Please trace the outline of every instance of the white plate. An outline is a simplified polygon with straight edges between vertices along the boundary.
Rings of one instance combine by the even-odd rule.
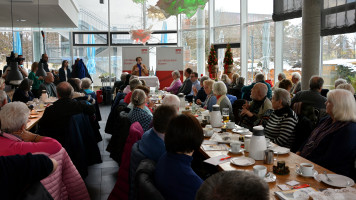
[[[234,152],[230,149],[232,148],[229,148],[229,152],[233,154],[239,154],[243,152],[244,150],[245,152],[245,149],[241,149],[237,152]]]
[[[235,157],[231,159],[230,160],[231,163],[235,165],[242,166],[249,166],[255,164],[255,160],[251,158],[242,156],[243,157]]]
[[[316,177],[314,176],[318,175],[318,173],[314,168],[313,170],[313,174],[311,175],[303,175],[300,169],[300,167],[296,169],[296,173],[301,176],[306,177]]]
[[[263,178],[265,182],[269,183],[270,182],[275,182],[276,180],[276,175],[271,172],[268,173],[271,174],[267,177],[265,177]]]
[[[288,154],[290,151],[290,149],[283,147],[279,146],[276,146],[272,147],[269,149],[274,151],[274,154],[280,154],[278,155],[284,154]]]
[[[221,130],[221,128],[213,128],[213,131],[216,132],[220,132]]]
[[[237,130],[236,132],[242,135],[249,135],[252,133],[248,130],[250,129],[243,129],[241,130]]]
[[[327,181],[327,179],[325,175],[324,174],[320,174],[319,177],[321,181],[331,186],[338,187],[347,187],[352,186],[356,183],[350,178],[342,175],[334,174],[328,174],[328,177],[332,180],[331,182]]]

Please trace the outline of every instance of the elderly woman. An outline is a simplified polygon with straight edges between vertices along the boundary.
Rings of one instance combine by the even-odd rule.
[[[36,96],[40,93],[39,90],[40,85],[43,83],[44,78],[41,76],[36,76],[36,73],[38,69],[38,62],[34,62],[33,64],[32,62],[31,68],[31,72],[29,74],[28,78],[33,81],[32,87],[32,91],[31,91],[38,99],[38,96]]]
[[[218,81],[213,84],[213,93],[216,97],[217,100],[216,105],[217,103],[220,107],[220,111],[222,112],[223,108],[229,108],[229,115],[232,122],[234,118],[233,114],[232,107],[232,106],[230,101],[226,95],[227,91],[227,88],[223,81]]]
[[[196,118],[191,115],[179,115],[171,120],[167,129],[164,140],[167,153],[164,153],[160,158],[156,166],[155,175],[155,182],[157,187],[165,199],[188,200],[194,200],[197,192],[203,182],[203,180],[195,173],[191,167],[191,163],[193,159],[192,155],[196,151],[198,151],[204,139],[202,127]]]
[[[279,88],[279,85],[282,80],[286,79],[286,75],[282,72],[278,74],[278,81],[277,81],[272,89],[273,92],[276,88]]]
[[[232,75],[232,79],[230,87],[231,88],[235,87],[237,84],[237,79],[241,76],[237,73],[235,73]]]
[[[298,120],[296,113],[290,108],[291,99],[290,98],[290,94],[286,89],[276,88],[273,95],[272,100],[272,105],[273,111],[269,118],[265,127],[265,136],[271,140],[274,143],[280,146],[291,148],[295,137],[294,130]]]
[[[244,85],[245,79],[244,77],[239,77],[235,80],[235,84],[234,87],[230,88],[229,90],[229,94],[236,96],[237,99],[241,99],[242,97],[242,87],[246,86]]]
[[[227,74],[223,74],[221,77],[221,81],[225,84],[228,89],[231,83],[231,80],[229,78]]]
[[[345,84],[340,84],[335,88],[338,89],[342,89],[350,91],[353,95],[355,94],[355,90],[351,84],[343,83]]]
[[[212,111],[212,106],[216,104],[217,100],[213,93],[213,84],[216,82],[213,80],[207,80],[203,82],[204,88],[204,90],[207,96],[204,102],[197,100],[197,104],[202,106],[205,109]]]
[[[297,154],[299,154],[305,158],[334,172],[340,174],[356,179],[355,172],[356,146],[356,102],[351,92],[341,89],[337,89],[328,91],[326,105],[326,112],[330,115],[322,119],[314,130],[305,144]]]
[[[30,132],[26,130],[26,127],[30,113],[28,108],[25,103],[19,102],[13,102],[7,104],[1,108],[0,114],[1,128],[0,147],[0,155],[3,156],[15,155],[17,154],[24,155],[28,153],[42,152],[46,153],[51,154],[57,153],[62,147],[56,140],[49,137],[44,137]]]
[[[85,101],[89,104],[95,104],[95,98],[94,98],[89,94],[85,94],[83,89],[82,88],[82,81],[78,78],[69,78],[67,82],[72,86],[74,90],[73,94],[72,99],[75,99],[79,101]]]
[[[177,70],[176,70],[172,72],[172,76],[173,80],[170,86],[171,87],[166,87],[162,89],[165,91],[167,91],[173,94],[177,95],[178,93],[179,88],[182,86],[182,83],[180,79],[180,72]]]
[[[154,105],[150,100],[149,95],[150,91],[148,87],[141,85],[138,86],[134,88],[136,89],[133,90],[139,89],[145,92],[146,98],[146,103],[143,109],[151,116],[153,116],[152,112],[152,108]],[[131,101],[127,107],[131,109],[135,108],[134,107],[133,103]]]
[[[19,87],[15,90],[13,97],[13,101],[19,101],[25,103],[26,103],[33,100],[34,96],[30,90],[31,90],[32,80],[26,78],[20,83]]]
[[[140,123],[144,131],[147,131],[150,127],[150,126],[152,119],[152,115],[149,115],[144,109],[145,105],[146,107],[147,100],[146,95],[144,91],[140,89],[135,89],[132,93],[131,99],[131,103],[132,103],[134,107],[133,108],[128,115],[128,117],[131,123],[138,122]]]

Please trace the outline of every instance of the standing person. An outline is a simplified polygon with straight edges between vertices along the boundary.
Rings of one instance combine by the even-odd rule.
[[[68,66],[68,61],[66,60],[65,59],[62,63],[62,65],[60,69],[59,70],[59,76],[60,82],[67,81],[68,81],[69,78],[71,78],[71,72]]]
[[[77,58],[74,65],[73,64],[72,69],[71,78],[77,78],[82,79],[86,77],[86,78],[90,78],[92,81],[92,79],[82,59]]]
[[[132,75],[141,76],[148,76],[149,74],[149,72],[147,68],[143,63],[142,65],[142,59],[141,57],[137,57],[136,60],[137,64],[132,67],[132,71],[131,72]]]
[[[40,86],[43,82],[44,78],[41,76],[36,76],[36,73],[38,69],[38,62],[34,62],[31,67],[31,71],[28,78],[33,81],[31,93],[36,97],[34,98],[39,98],[39,93],[40,95],[39,88]]]
[[[39,65],[42,64],[43,64],[43,69],[47,72],[51,72],[49,71],[48,62],[48,55],[46,54],[42,54],[42,58],[40,60]]]

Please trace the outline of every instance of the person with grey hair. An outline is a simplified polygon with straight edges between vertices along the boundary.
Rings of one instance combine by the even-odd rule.
[[[255,84],[258,83],[262,83],[266,85],[267,87],[267,98],[271,99],[272,95],[271,85],[269,83],[265,82],[265,78],[263,74],[261,73],[257,73],[255,77],[255,83],[250,84],[252,85],[242,87],[241,92],[242,90],[242,99],[244,99],[250,101],[252,100],[250,96],[251,96],[251,91]]]
[[[347,84],[347,81],[346,80],[342,78],[337,78],[339,79],[335,80],[335,89],[339,86],[337,85],[343,84]]]
[[[220,81],[213,83],[213,93],[215,96],[217,100],[216,104],[220,106],[220,110],[222,113],[223,108],[229,108],[229,115],[232,122],[234,119],[233,111],[232,110],[232,106],[230,101],[226,95],[227,93],[227,88],[224,82]]]
[[[269,118],[265,127],[265,136],[271,140],[274,143],[282,147],[291,148],[294,142],[295,138],[295,127],[298,122],[298,118],[296,114],[290,107],[291,100],[290,99],[290,94],[286,89],[276,88],[273,95],[272,99],[272,103],[273,111]]]
[[[299,92],[300,90],[301,92],[301,77],[300,73],[296,72],[293,72],[292,75],[292,81],[293,85],[291,90],[291,94],[295,94]]]
[[[27,101],[31,101],[35,98],[31,91],[31,86],[33,82],[31,79],[25,78],[20,84],[18,88],[16,89],[12,99],[12,101],[19,101],[25,103],[29,102]]]
[[[139,122],[145,133],[150,127],[150,125],[152,121],[152,116],[147,113],[144,109],[145,106],[147,102],[146,99],[146,95],[144,91],[140,89],[135,89],[131,97],[131,103],[132,103],[134,107],[133,108],[128,115],[129,121],[130,119],[131,124],[135,122]]]
[[[39,93],[37,96],[41,96],[42,91],[45,90],[47,92],[48,96],[53,97],[57,97],[57,94],[56,87],[53,82],[54,82],[54,77],[52,73],[51,72],[47,72],[46,75],[46,77],[44,77],[44,82],[40,85],[39,90],[40,95]]]
[[[177,110],[178,111],[179,111],[180,101],[180,99],[175,95],[171,94],[167,94],[167,96],[166,94],[162,101],[162,105],[170,105],[174,106]]]
[[[242,90],[241,92],[242,87],[246,86],[244,85],[245,79],[244,77],[238,77],[236,80],[235,86],[233,88],[229,89],[229,94],[236,96],[237,99],[241,99],[242,97]]]
[[[221,79],[222,83],[223,81],[224,83],[225,84],[228,89],[231,83],[231,81],[227,74],[222,74]]]
[[[194,100],[196,104],[199,99],[201,101],[199,102],[204,102],[207,97],[207,94],[205,93],[204,86],[203,82],[210,79],[209,78],[208,76],[204,76],[200,78],[200,85],[201,87],[198,91],[197,88],[193,87],[194,96]]]
[[[3,108],[4,105],[8,103],[7,96],[6,92],[2,90],[0,90],[0,111],[2,106]]]
[[[243,171],[223,171],[215,174],[206,179],[199,189],[196,196],[195,200],[234,200],[238,199],[245,200],[269,200],[269,187],[267,183],[262,179],[251,173]]]
[[[349,91],[354,95],[355,94],[355,90],[351,84],[345,83],[344,84],[340,84],[335,88],[338,89],[344,89]]]
[[[279,88],[279,84],[282,80],[286,79],[286,75],[282,72],[278,74],[278,81],[277,81],[272,89],[273,92],[276,88]]]
[[[120,80],[119,80],[115,82],[113,87],[111,91],[111,93],[115,93],[116,94],[125,83],[127,74],[128,74],[127,72],[123,72],[120,77]]]
[[[130,88],[130,92],[128,93],[127,94],[124,99],[124,102],[128,104],[132,101],[131,100],[132,93],[137,86],[142,85],[140,80],[138,78],[134,78],[130,80],[129,83]]]
[[[298,92],[292,99],[291,104],[293,109],[293,107],[294,103],[301,102],[304,104],[306,104],[319,109],[325,109],[325,105],[326,99],[325,97],[321,95],[321,93],[324,82],[323,78],[319,76],[312,76],[310,79],[309,83],[310,89],[308,90]]]
[[[177,94],[179,89],[182,85],[182,83],[180,79],[180,72],[177,70],[176,70],[172,72],[172,76],[173,80],[170,86],[168,87],[163,88],[163,90],[171,93],[172,94],[178,95]]]

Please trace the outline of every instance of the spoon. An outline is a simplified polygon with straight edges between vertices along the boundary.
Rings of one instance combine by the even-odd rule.
[[[328,182],[333,182],[328,176],[326,171],[323,172],[325,176],[326,177]]]

